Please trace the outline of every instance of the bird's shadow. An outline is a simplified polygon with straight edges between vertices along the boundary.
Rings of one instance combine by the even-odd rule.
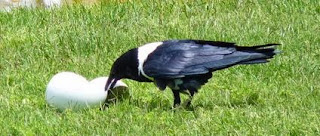
[[[131,97],[125,101],[121,101],[110,104],[103,108],[106,108],[116,106],[124,102],[130,105],[146,111],[153,111],[157,110],[166,111],[178,111],[182,110],[189,111],[193,111],[199,108],[201,108],[209,110],[215,110],[217,106],[218,107],[233,108],[231,109],[238,108],[245,108],[255,106],[259,104],[260,104],[259,98],[259,94],[257,93],[252,92],[243,96],[233,96],[235,97],[230,96],[226,97],[225,95],[229,95],[228,93],[224,94],[225,93],[222,93],[214,99],[211,99],[200,97],[193,100],[190,106],[186,106],[187,98],[186,100],[187,97],[184,98],[181,105],[175,108],[173,108],[173,100],[170,99],[172,98],[167,98],[161,97],[163,98],[143,97],[137,97],[133,98]],[[207,97],[211,97],[209,96],[204,96]]]
[[[196,109],[197,108],[204,108],[210,110],[216,109],[216,107],[223,107],[235,109],[236,108],[245,108],[259,105],[260,103],[261,105],[259,94],[257,93],[251,93],[244,96],[238,97],[231,97],[223,98],[226,96],[218,96],[221,98],[218,98],[213,101],[195,101],[194,106],[192,106]]]

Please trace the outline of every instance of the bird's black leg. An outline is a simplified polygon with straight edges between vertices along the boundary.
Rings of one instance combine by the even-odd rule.
[[[180,97],[180,93],[179,90],[172,90],[174,97],[174,105],[173,106],[174,108],[180,105],[181,101]]]
[[[189,89],[189,99],[186,106],[189,107],[191,106],[191,104],[194,94],[198,91],[195,89]]]

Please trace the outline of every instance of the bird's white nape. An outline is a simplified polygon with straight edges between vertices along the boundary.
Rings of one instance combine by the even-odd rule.
[[[144,73],[143,66],[144,63],[148,57],[150,53],[151,53],[159,46],[163,44],[163,42],[152,42],[154,43],[149,43],[142,46],[138,48],[138,71],[140,76],[140,73],[147,78],[151,80],[153,80],[152,77],[150,77]]]

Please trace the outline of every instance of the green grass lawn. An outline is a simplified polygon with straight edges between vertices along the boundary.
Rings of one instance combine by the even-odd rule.
[[[223,135],[320,135],[320,1],[313,0],[271,1],[266,0],[238,1],[196,1],[180,2],[164,0],[151,2],[108,2],[88,7],[79,5],[71,6],[65,6],[59,9],[47,10],[40,8],[28,10],[22,9],[7,13],[0,13],[0,131],[2,135],[104,135],[108,134],[137,135],[194,135],[198,134]],[[120,55],[131,48],[136,47],[148,42],[159,41],[167,39],[195,39],[216,40],[234,42],[244,46],[269,43],[282,43],[279,49],[284,51],[267,64],[244,66],[238,66],[214,73],[212,79],[202,88],[193,101],[194,110],[179,109],[175,111],[171,110],[173,99],[169,89],[163,92],[159,91],[153,84],[141,83],[128,80],[123,80],[130,86],[131,98],[113,105],[104,111],[93,109],[77,111],[68,110],[63,112],[59,112],[45,103],[45,88],[51,77],[55,74],[62,71],[72,71],[83,75],[90,79],[100,76],[107,76],[114,60]]]

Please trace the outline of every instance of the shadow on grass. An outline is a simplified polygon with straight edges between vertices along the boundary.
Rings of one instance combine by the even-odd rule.
[[[108,109],[109,108],[114,108],[118,106],[126,106],[138,108],[147,112],[156,111],[178,111],[182,110],[187,111],[193,111],[197,109],[197,108],[201,108],[209,110],[215,110],[218,105],[218,107],[235,108],[246,108],[250,106],[255,106],[259,104],[260,104],[259,99],[259,94],[257,93],[252,93],[247,95],[239,97],[229,97],[225,99],[222,99],[222,97],[208,101],[200,101],[203,99],[199,99],[193,100],[191,107],[190,105],[189,107],[182,103],[181,106],[180,106],[176,108],[172,108],[172,102],[170,99],[156,98],[149,97],[145,98],[146,97],[131,98],[126,100],[116,101],[109,103],[105,107],[101,108],[100,109],[100,111],[104,111]],[[49,107],[54,108],[48,105],[46,104],[40,109],[50,109]],[[66,112],[53,108],[60,113]],[[96,108],[98,112],[99,108]],[[207,97],[204,98],[208,99]]]
[[[243,95],[235,95],[229,96],[229,94],[220,94],[220,96],[216,96],[216,99],[209,99],[210,96],[207,96],[196,99],[192,101],[192,105],[188,108],[184,103],[186,99],[182,99],[182,105],[177,108],[172,108],[173,99],[172,101],[170,97],[167,99],[163,97],[159,97],[162,95],[157,95],[140,97],[132,98],[128,99],[128,101],[124,103],[146,111],[148,112],[151,111],[157,111],[159,110],[164,111],[181,110],[192,111],[198,108],[202,108],[206,109],[211,110],[215,109],[218,105],[218,107],[237,108],[246,108],[250,106],[255,106],[261,104],[259,93],[253,92],[251,92],[251,93]],[[123,102],[118,102],[111,105],[109,106],[119,106],[118,104],[122,103]],[[228,95],[227,97],[224,95]]]
[[[195,104],[193,104],[194,108],[203,108],[212,110],[216,108],[214,107],[219,107],[236,108],[246,108],[250,106],[256,106],[260,104],[261,104],[258,93],[251,93],[244,96],[236,96],[232,97],[228,96],[229,97],[219,96],[221,98],[218,98],[214,100],[207,102],[209,101],[199,102],[195,102]]]
[[[166,111],[172,110],[172,106],[170,100],[161,100],[154,98],[156,99],[146,100],[142,98],[137,98],[139,99],[130,99],[130,103],[129,104],[144,110],[149,111],[159,110]]]

